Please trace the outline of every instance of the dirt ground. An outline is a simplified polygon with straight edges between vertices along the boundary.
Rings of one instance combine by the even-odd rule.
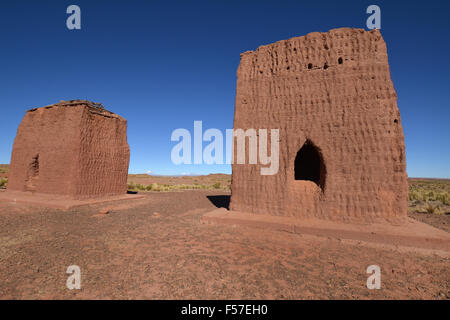
[[[417,212],[410,212],[409,211],[408,216],[422,222],[430,225],[436,228],[441,229],[447,232],[450,232],[450,216],[448,215],[436,214],[432,214]]]
[[[67,212],[11,203],[0,203],[0,299],[450,299],[449,259],[435,255],[403,252],[393,249],[374,248],[363,243],[347,243],[341,240],[242,227],[203,224],[199,221],[203,213],[227,205],[229,198],[225,191],[198,190],[173,192],[149,192],[144,199],[116,204],[108,215],[98,214],[101,210],[112,206],[100,205],[71,210]],[[381,290],[370,290],[366,288],[367,267],[374,264],[381,266]],[[66,289],[67,269],[71,264],[81,267],[81,290]],[[449,216],[441,215],[433,223],[442,226],[442,222],[448,223]]]

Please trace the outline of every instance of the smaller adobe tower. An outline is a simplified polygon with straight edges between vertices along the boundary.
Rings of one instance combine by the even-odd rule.
[[[82,100],[71,100],[27,111],[18,129],[13,148],[10,169],[8,189],[11,190],[62,195],[75,199],[89,198],[125,194],[127,190],[127,178],[130,152],[127,140],[127,123],[125,119],[107,110],[100,104]]]

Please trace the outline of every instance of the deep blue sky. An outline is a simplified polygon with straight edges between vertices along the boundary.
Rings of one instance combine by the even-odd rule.
[[[131,150],[130,173],[150,171],[157,174],[232,172],[229,165],[176,166],[171,163],[170,152],[175,143],[170,141],[171,132],[177,128],[193,129],[193,120],[202,120],[204,128],[232,129],[233,121],[236,75],[240,54],[266,44],[315,31],[325,31],[339,27],[366,28],[366,7],[372,3],[381,6],[382,21],[381,32],[387,44],[392,77],[398,94],[398,101],[406,138],[407,169],[409,176],[450,178],[450,109],[449,64],[450,40],[450,1],[274,1],[254,0],[229,1],[118,1],[82,0],[28,1],[19,0],[0,2],[0,120],[1,127],[0,150],[0,163],[9,163],[12,146],[16,131],[26,109],[55,103],[60,100],[85,99],[103,103],[108,109],[128,119],[128,140]],[[66,28],[66,8],[73,3],[81,7],[82,30],[71,31]]]

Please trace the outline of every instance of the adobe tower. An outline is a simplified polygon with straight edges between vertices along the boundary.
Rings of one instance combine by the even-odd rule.
[[[256,50],[243,53],[237,73],[237,89],[235,106],[234,129],[279,129],[279,172],[274,175],[260,175],[260,165],[233,164],[230,209],[235,211],[301,218],[316,218],[343,221],[373,222],[378,221],[402,221],[406,216],[408,190],[403,129],[397,104],[397,96],[391,80],[386,45],[378,30],[366,31],[360,29],[340,28],[324,33],[315,32],[307,35],[262,46]]]
[[[98,104],[83,100],[64,101],[44,107],[28,110],[25,115],[18,129],[14,143],[10,167],[8,190],[63,195],[74,199],[91,198],[123,194],[127,193],[127,178],[130,152],[127,140],[127,123],[125,119],[107,110]]]

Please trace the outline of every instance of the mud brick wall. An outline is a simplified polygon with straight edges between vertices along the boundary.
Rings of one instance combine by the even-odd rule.
[[[358,29],[342,28],[323,33],[317,32],[259,47],[256,51],[243,52],[237,74],[237,90],[235,106],[234,129],[255,128],[280,129],[280,161],[278,174],[270,176],[260,175],[260,165],[233,164],[231,210],[303,218],[313,217],[333,220],[366,222],[383,221],[400,222],[406,217],[408,191],[403,130],[397,103],[397,96],[391,80],[386,45],[378,30],[366,31]],[[311,148],[316,164],[312,165],[313,170],[320,170],[318,179],[295,179],[298,172],[312,168],[304,156]]]
[[[18,129],[14,143],[11,161],[8,189],[13,190],[64,195],[77,199],[121,194],[126,193],[129,158],[129,149],[126,132],[127,128],[126,120],[115,114],[104,109],[93,107],[91,102],[69,101],[27,111]]]

